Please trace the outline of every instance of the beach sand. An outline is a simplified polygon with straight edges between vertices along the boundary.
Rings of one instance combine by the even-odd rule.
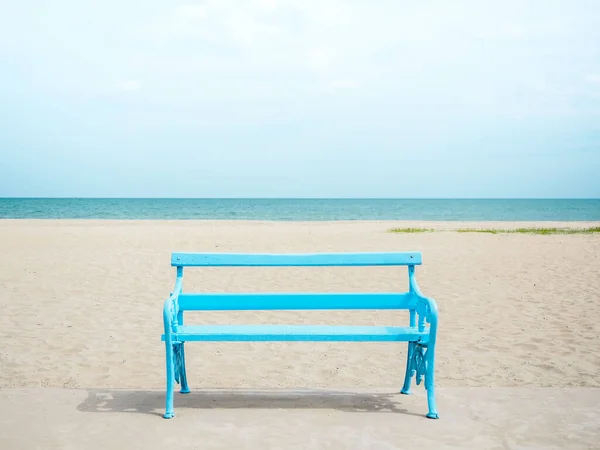
[[[436,377],[440,392],[453,399],[460,388],[495,388],[488,392],[540,392],[538,388],[570,388],[588,398],[600,399],[600,235],[462,234],[451,230],[462,227],[595,226],[590,223],[504,223],[310,222],[1,220],[0,225],[0,406],[28,392],[52,402],[73,391],[79,397],[89,390],[159,390],[164,388],[164,344],[160,342],[163,303],[174,285],[175,271],[169,266],[172,251],[259,252],[422,251],[424,264],[415,270],[422,292],[436,299],[440,313]],[[187,347],[188,377],[192,391],[211,389],[253,390],[337,389],[398,391],[403,379],[406,343],[196,343]],[[187,268],[184,280],[184,291],[405,291],[407,286],[406,268]],[[188,313],[187,321],[201,323],[307,323],[403,325],[407,320],[406,312],[339,311]],[[18,402],[12,405],[14,420],[0,422],[0,434],[10,443],[32,403]],[[409,422],[424,429],[444,420],[453,420],[453,402],[441,400],[440,421]],[[427,226],[438,230],[432,233],[398,234],[385,232],[392,227]],[[523,401],[504,401],[502,415],[522,415]],[[580,395],[561,397],[560,407],[577,411]],[[228,408],[228,422],[236,424],[236,414],[252,414],[252,408]],[[420,397],[410,410],[417,414],[426,413],[426,401]],[[600,430],[600,410],[588,416],[588,425]],[[543,440],[543,425],[522,432]],[[485,389],[466,395],[464,402],[484,398]],[[317,395],[312,397],[317,411],[324,414]],[[72,412],[69,421],[90,420]],[[115,412],[125,426],[130,416]],[[553,422],[548,419],[545,430],[549,433]],[[400,414],[395,423],[407,419]]]

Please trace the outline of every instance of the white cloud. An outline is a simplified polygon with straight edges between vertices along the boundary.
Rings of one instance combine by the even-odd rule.
[[[175,7],[166,17],[162,17],[152,28],[153,37],[198,38],[217,44],[232,42],[242,47],[263,46],[269,46],[281,39],[283,29],[277,22],[266,17],[279,7],[279,0],[259,0],[242,2],[223,0],[208,0],[201,4],[185,4]]]
[[[330,63],[331,59],[331,54],[329,50],[325,48],[319,47],[321,48],[315,48],[308,52],[307,61],[310,68],[319,70],[324,68]]]
[[[176,13],[177,15],[192,19],[203,19],[206,15],[206,7],[203,5],[198,5],[184,4],[186,5],[181,5],[176,8]]]
[[[117,90],[126,92],[135,91],[139,90],[141,87],[140,81],[136,80],[129,80],[122,82],[117,85]]]
[[[349,80],[339,79],[341,80],[336,80],[332,82],[328,86],[330,90],[351,89],[355,89],[359,86],[357,82],[353,80]]]
[[[596,73],[598,74],[587,74],[584,78],[586,82],[593,84],[600,84],[600,73]]]
[[[258,7],[266,11],[272,11],[276,9],[279,5],[279,1],[277,0],[258,0],[257,3]]]
[[[148,25],[146,29],[152,39],[157,39],[164,42],[164,39],[187,37],[185,38],[196,37],[211,38],[205,31],[205,22],[199,27],[199,23],[207,20],[208,7],[204,5],[192,4],[183,4],[174,8],[166,15],[162,15],[152,23]]]
[[[594,49],[586,35],[599,28],[574,15],[566,17],[557,8],[540,11],[518,0],[492,5],[474,0],[464,0],[465,8],[443,0],[427,2],[392,2],[384,8],[374,8],[363,2],[300,0],[205,0],[194,4],[194,0],[184,0],[182,5],[173,4],[167,12],[154,15],[151,29],[146,28],[143,38],[160,43],[150,51],[136,53],[118,73],[146,73],[144,85],[166,86],[155,94],[191,101],[234,97],[289,104],[289,98],[307,103],[307,96],[325,93],[342,97],[359,96],[370,101],[395,102],[414,105],[462,102],[470,107],[499,111],[523,107],[524,102],[546,106],[559,102],[556,92],[562,85],[578,79],[579,88],[597,94],[600,78],[597,66],[581,65],[576,61],[588,61]],[[139,89],[134,82],[127,90]]]

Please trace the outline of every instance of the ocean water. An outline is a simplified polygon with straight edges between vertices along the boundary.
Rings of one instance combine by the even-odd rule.
[[[0,219],[121,219],[154,220],[160,219],[233,220],[315,221],[356,220],[483,221],[600,221],[600,199],[399,199],[84,199],[0,198]]]

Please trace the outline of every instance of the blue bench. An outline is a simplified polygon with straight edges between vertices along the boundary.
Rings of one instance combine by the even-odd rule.
[[[414,374],[418,386],[424,377],[428,403],[428,418],[438,418],[435,397],[434,380],[435,349],[438,318],[437,306],[433,299],[425,297],[420,291],[415,278],[415,266],[422,263],[421,253],[417,252],[402,253],[252,254],[204,253],[173,253],[171,265],[175,267],[177,275],[174,290],[164,304],[164,333],[161,338],[166,347],[166,406],[165,419],[174,417],[173,399],[174,383],[180,384],[182,395],[190,392],[186,378],[184,343],[191,341],[279,341],[408,342],[406,375],[401,393],[409,395],[411,380]],[[183,293],[182,284],[184,267],[245,267],[250,266],[408,266],[409,283],[408,292],[379,293]],[[323,326],[299,325],[184,325],[184,311],[285,310],[332,310],[336,309],[363,310],[409,310],[409,327],[385,326]]]

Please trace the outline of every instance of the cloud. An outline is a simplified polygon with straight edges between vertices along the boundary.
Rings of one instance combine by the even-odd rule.
[[[464,108],[479,109],[498,114],[536,104],[542,110],[582,101],[582,96],[597,96],[600,76],[597,65],[590,65],[595,50],[588,35],[597,35],[597,19],[576,10],[566,17],[559,8],[550,6],[539,11],[531,4],[515,0],[493,5],[473,0],[464,0],[469,7],[458,7],[443,0],[424,2],[392,2],[384,8],[372,8],[366,2],[335,0],[249,0],[242,2],[231,0],[182,0],[151,16],[149,26],[144,28],[141,38],[158,44],[138,53],[116,66],[116,73],[144,74],[144,87],[165,86],[152,94],[191,103],[234,98],[269,103],[307,102],[310,95],[330,94],[333,98],[362,98],[377,102],[418,106],[461,103]],[[575,81],[582,94],[564,90]],[[134,83],[123,90],[139,89]]]
[[[162,40],[172,38],[189,38],[198,37],[209,38],[204,31],[206,21],[201,28],[198,24],[207,20],[209,9],[206,5],[190,4],[182,4],[171,9],[168,14],[164,15],[149,24],[146,29],[152,39],[157,39]]]
[[[586,82],[593,84],[600,84],[600,73],[595,73],[593,74],[586,74],[584,78]]]
[[[183,17],[193,19],[203,19],[206,15],[206,8],[204,5],[200,5],[184,4],[186,5],[181,5],[176,8],[176,14]]]
[[[141,85],[139,81],[137,80],[128,80],[123,82],[122,82],[117,85],[117,90],[125,92],[137,91],[137,90],[141,89]]]
[[[174,8],[157,22],[151,26],[153,37],[195,39],[199,38],[217,45],[223,45],[229,43],[242,47],[247,47],[271,45],[281,39],[281,29],[276,20],[269,16],[279,8],[279,0],[257,0],[245,2],[240,2],[228,0],[208,0],[202,4],[183,4]]]
[[[273,11],[278,8],[279,4],[279,0],[258,0],[257,2],[257,6],[262,9],[266,11]]]
[[[332,82],[328,86],[330,90],[351,89],[355,89],[359,87],[358,83],[352,80],[348,80],[340,79],[341,80],[336,80]]]
[[[321,47],[322,48],[315,48],[308,52],[307,62],[310,68],[317,70],[325,68],[329,64],[331,60],[331,54],[329,50]]]

